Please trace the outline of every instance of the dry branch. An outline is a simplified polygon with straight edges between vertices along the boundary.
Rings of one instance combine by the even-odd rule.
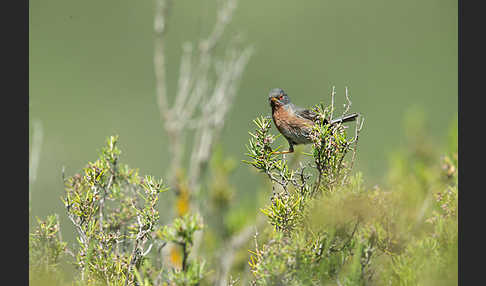
[[[177,180],[187,180],[189,193],[191,213],[200,213],[197,199],[205,169],[211,156],[214,143],[222,131],[226,117],[233,103],[244,70],[252,54],[252,47],[241,48],[234,41],[225,47],[223,59],[218,59],[214,54],[215,48],[223,42],[223,38],[228,25],[232,20],[237,4],[237,0],[224,0],[218,9],[216,22],[208,36],[199,40],[196,46],[192,43],[184,43],[176,92],[171,103],[169,99],[165,60],[166,46],[167,22],[172,1],[168,0],[156,0],[156,9],[154,23],[154,27],[156,35],[154,57],[154,66],[156,77],[157,102],[164,129],[169,139],[170,162],[167,177],[168,185],[176,187],[181,184]],[[196,254],[201,240],[202,231],[196,234],[191,256]],[[186,138],[189,134],[193,134],[192,150],[186,147]],[[184,157],[188,153],[189,163],[184,167]],[[188,170],[186,179],[181,176],[182,170]]]
[[[215,25],[207,38],[199,40],[197,49],[193,49],[193,43],[184,43],[183,48],[177,90],[172,106],[168,100],[165,60],[165,39],[167,31],[167,22],[171,0],[157,0],[154,26],[156,37],[154,57],[157,91],[157,101],[161,118],[164,123],[164,128],[169,138],[169,145],[171,157],[168,179],[171,185],[175,185],[176,175],[182,168],[184,156],[187,151],[185,145],[186,135],[194,129],[196,130],[189,165],[189,187],[193,195],[198,191],[203,169],[211,155],[213,143],[223,128],[226,115],[232,104],[244,69],[252,53],[252,48],[239,48],[235,45],[230,45],[226,50],[226,56],[221,61],[217,70],[218,63],[214,57],[214,48],[221,43],[226,28],[233,16],[237,1],[233,0],[224,1],[218,11]],[[215,84],[211,86],[211,76],[212,68],[216,68]]]

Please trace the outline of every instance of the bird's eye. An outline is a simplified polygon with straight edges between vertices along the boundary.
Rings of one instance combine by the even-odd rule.
[[[280,95],[279,98],[279,100],[282,100],[283,99],[283,95]]]

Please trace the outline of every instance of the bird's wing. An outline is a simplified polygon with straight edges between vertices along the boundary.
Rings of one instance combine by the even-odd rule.
[[[307,119],[313,121],[317,120],[317,113],[309,109],[299,108],[300,107],[295,107],[294,113],[298,116],[302,118]]]

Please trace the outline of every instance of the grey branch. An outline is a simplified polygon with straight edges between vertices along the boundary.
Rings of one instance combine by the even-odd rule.
[[[161,118],[165,131],[168,136],[171,161],[169,165],[168,181],[171,186],[177,185],[177,175],[183,167],[184,154],[188,153],[190,160],[188,167],[188,179],[191,201],[191,211],[199,214],[199,207],[196,200],[199,192],[201,180],[208,162],[211,156],[214,143],[220,134],[224,125],[225,119],[236,95],[240,80],[253,51],[251,47],[241,48],[233,41],[225,49],[224,56],[222,60],[215,59],[214,52],[215,47],[222,42],[225,30],[232,19],[237,5],[237,0],[224,0],[218,9],[216,21],[212,30],[207,37],[199,40],[196,49],[192,43],[184,43],[176,92],[172,104],[168,101],[165,59],[165,38],[167,31],[167,21],[171,2],[167,0],[157,0],[154,26],[156,37],[154,56],[154,66],[156,78],[157,101]],[[195,131],[192,144],[192,151],[189,153],[185,145],[185,140],[188,134]],[[196,234],[191,255],[197,253],[201,238],[202,232]],[[213,83],[212,78],[213,68],[215,74]]]
[[[186,152],[185,143],[186,134],[195,128],[196,132],[192,146],[191,160],[189,172],[189,186],[192,193],[197,193],[203,169],[210,157],[214,141],[220,133],[224,124],[224,120],[235,96],[240,79],[252,52],[251,48],[238,49],[235,45],[230,45],[226,52],[226,57],[220,62],[218,66],[213,54],[214,49],[221,41],[227,26],[233,17],[237,4],[237,0],[225,0],[219,8],[215,25],[207,38],[200,39],[195,50],[192,43],[184,43],[181,60],[178,83],[173,104],[169,103],[167,92],[167,83],[165,65],[165,36],[167,32],[167,21],[171,2],[167,0],[157,0],[154,27],[156,35],[154,62],[156,78],[157,101],[161,118],[164,124],[165,131],[169,138],[169,144],[171,159],[168,181],[173,185],[176,179],[177,172],[182,168],[183,158]],[[214,85],[211,85],[209,76],[214,66],[216,70],[216,77]]]
[[[266,221],[263,216],[258,216],[255,225],[250,225],[243,229],[238,233],[233,236],[223,248],[223,253],[219,256],[221,257],[220,262],[219,268],[220,268],[217,282],[214,284],[221,286],[227,286],[229,282],[229,274],[237,251],[255,234],[255,230],[262,227]]]

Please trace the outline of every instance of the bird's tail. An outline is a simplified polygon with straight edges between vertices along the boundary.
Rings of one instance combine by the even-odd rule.
[[[339,123],[339,122],[343,123],[346,122],[355,121],[356,119],[359,115],[359,113],[352,113],[332,120],[331,123],[332,124]]]

